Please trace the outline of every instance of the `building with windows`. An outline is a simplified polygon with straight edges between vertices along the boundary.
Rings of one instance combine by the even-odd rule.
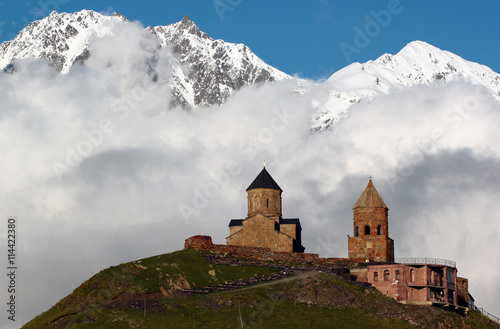
[[[394,242],[389,236],[388,208],[370,179],[368,184],[353,208],[353,230],[354,236],[348,238],[348,254],[351,259],[364,259],[367,263],[366,268],[352,269],[351,273],[355,275],[358,281],[367,282],[384,294],[402,303],[418,305],[439,305],[445,307],[459,308],[459,295],[461,300],[473,300],[467,291],[467,284],[457,278],[457,271],[455,262],[444,260],[424,258],[405,258],[395,259]],[[462,291],[458,291],[458,282],[461,282]],[[460,304],[466,307],[465,302],[461,302]]]
[[[301,230],[300,220],[297,218],[286,219],[282,217],[282,202],[281,195],[283,191],[267,171],[264,165],[263,169],[250,185],[247,189],[248,212],[246,219],[232,219],[229,224],[229,231],[230,235],[226,238],[227,245],[234,245],[258,247],[269,247],[272,251],[289,252],[296,252],[303,253],[305,249],[301,243]]]
[[[452,261],[424,258],[395,258],[394,240],[389,237],[388,208],[370,178],[367,186],[353,207],[353,236],[348,238],[348,256],[353,264],[363,264],[350,267],[350,273],[356,276],[358,281],[368,283],[386,295],[402,303],[420,305],[436,305],[458,309],[460,306],[464,312],[474,301],[468,292],[468,279],[458,278],[456,264]],[[270,248],[272,252],[304,253],[304,248],[301,242],[301,227],[299,218],[286,219],[282,217],[282,190],[264,167],[247,189],[248,212],[246,219],[232,219],[229,224],[229,235],[226,239],[226,245]]]
[[[388,208],[373,185],[371,178],[369,182],[353,208],[353,223],[354,227],[353,232],[354,236],[348,238],[348,258],[355,258],[364,259],[368,261],[387,262],[394,262],[394,242],[389,236],[388,213]]]
[[[402,303],[419,305],[446,304],[458,305],[457,280],[457,270],[454,262],[444,260],[420,258],[408,258],[406,259],[396,259],[396,263],[378,264],[368,265],[367,270],[366,281],[386,295]]]

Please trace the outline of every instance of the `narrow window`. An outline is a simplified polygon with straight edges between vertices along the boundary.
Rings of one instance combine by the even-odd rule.
[[[355,237],[359,236],[359,228],[357,225],[355,228],[354,235]]]
[[[399,280],[400,278],[400,271],[398,270],[396,270],[396,280]]]
[[[370,228],[367,224],[364,229],[364,234],[366,235],[370,235]]]
[[[390,279],[390,274],[389,270],[385,270],[384,273],[384,281],[389,281]]]
[[[269,199],[267,199],[267,207],[269,207]]]
[[[377,230],[377,235],[381,235],[382,233],[381,234],[382,229],[381,231],[381,225],[378,225]]]
[[[411,282],[415,282],[415,276],[414,271],[412,268],[410,271],[410,280]]]
[[[378,281],[378,272],[374,272],[374,280],[375,282]]]

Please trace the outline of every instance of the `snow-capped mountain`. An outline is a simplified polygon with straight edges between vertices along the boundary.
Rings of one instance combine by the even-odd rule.
[[[63,73],[67,73],[73,64],[84,61],[89,55],[88,46],[93,37],[101,37],[111,34],[111,27],[115,22],[127,20],[122,16],[105,16],[90,10],[84,10],[73,14],[52,12],[49,16],[41,20],[30,23],[25,29],[21,30],[13,40],[4,42],[0,46],[0,68],[4,69],[5,67],[19,59],[30,58],[41,58],[46,60]]]
[[[243,86],[291,78],[288,75],[268,65],[254,54],[245,44],[235,44],[210,38],[207,34],[199,29],[186,15],[181,22],[166,26],[147,27],[149,31],[160,38],[162,46],[170,45],[181,65],[174,74],[173,80],[174,95],[181,95],[182,99],[178,99],[179,103],[190,106],[204,106],[221,103],[236,90]]]
[[[290,78],[288,75],[268,65],[254,54],[248,47],[242,44],[235,44],[213,39],[197,27],[186,15],[180,22],[166,26],[148,27],[147,30],[157,38],[162,47],[169,46],[177,62],[172,63],[170,83],[175,104],[187,108],[222,104],[236,90],[243,86]],[[34,22],[18,33],[14,40],[5,42],[0,45],[0,68],[9,69],[16,60],[27,58],[43,58],[63,73],[67,73],[75,63],[82,63],[90,56],[89,45],[93,38],[97,38],[112,34],[113,23],[129,21],[121,15],[106,16],[90,10],[84,10],[73,14],[52,12],[48,17]]]
[[[353,104],[360,102],[368,102],[378,95],[404,91],[415,85],[440,85],[455,81],[462,81],[486,87],[500,102],[500,75],[489,68],[483,65],[468,61],[455,54],[440,49],[421,41],[415,41],[404,47],[397,55],[385,54],[374,60],[362,64],[354,63],[334,73],[324,84],[330,91],[330,96],[313,119],[313,128],[317,130],[323,130],[331,126],[342,117]]]
[[[450,52],[441,50],[422,41],[416,41],[409,44],[395,55],[385,54],[375,60],[364,63],[354,63],[336,72],[326,82],[309,84],[303,81],[299,84],[320,86],[326,96],[315,101],[318,111],[312,119],[312,127],[316,130],[324,130],[332,126],[347,113],[352,105],[361,102],[369,102],[378,95],[404,91],[415,85],[445,84],[454,81],[462,81],[486,87],[500,102],[500,75],[487,67],[464,59]],[[293,78],[265,63],[246,46],[213,39],[195,25],[186,15],[180,22],[165,26],[147,27],[147,31],[158,41],[158,50],[165,49],[171,52],[170,74],[167,82],[171,87],[174,105],[179,105],[185,108],[201,107],[224,103],[229,96],[243,86]],[[90,10],[84,10],[73,14],[52,12],[48,17],[34,22],[18,33],[15,39],[0,44],[0,68],[12,72],[16,60],[27,58],[43,58],[63,74],[69,72],[73,65],[83,63],[92,55],[89,47],[93,39],[113,34],[113,25],[129,21],[121,15],[106,16]],[[151,75],[155,75],[153,64]]]

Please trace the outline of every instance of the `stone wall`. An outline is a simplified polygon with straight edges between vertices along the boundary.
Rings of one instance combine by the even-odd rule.
[[[348,237],[348,258],[360,258],[367,259],[378,262],[394,262],[394,241],[389,237],[381,235],[363,235],[355,237]]]
[[[189,238],[185,240],[184,249],[194,248],[195,249],[212,251],[227,254],[231,256],[269,261],[274,261],[290,263],[321,266],[322,267],[354,267],[361,263],[365,264],[365,260],[361,259],[335,258],[320,258],[318,254],[308,253],[281,252],[271,251],[271,249],[266,247],[257,247],[230,245],[225,245],[213,244],[210,236],[197,235]]]
[[[290,252],[294,251],[294,238],[277,230],[277,222],[274,220],[261,214],[258,214],[243,221],[241,231],[234,233],[225,239],[228,245],[248,246],[265,247],[271,248],[276,251],[283,252]]]

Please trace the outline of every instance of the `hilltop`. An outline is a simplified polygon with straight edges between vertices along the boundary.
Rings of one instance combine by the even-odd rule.
[[[466,328],[496,328],[486,318],[476,312],[470,312],[467,318],[437,308],[411,307],[399,303],[383,295],[374,288],[352,283],[336,275],[283,263],[262,262],[257,266],[218,265],[213,262],[214,258],[228,258],[224,255],[198,250],[188,249],[113,266],[100,272],[85,282],[51,308],[26,324],[23,328],[188,328],[261,328],[361,328]]]

